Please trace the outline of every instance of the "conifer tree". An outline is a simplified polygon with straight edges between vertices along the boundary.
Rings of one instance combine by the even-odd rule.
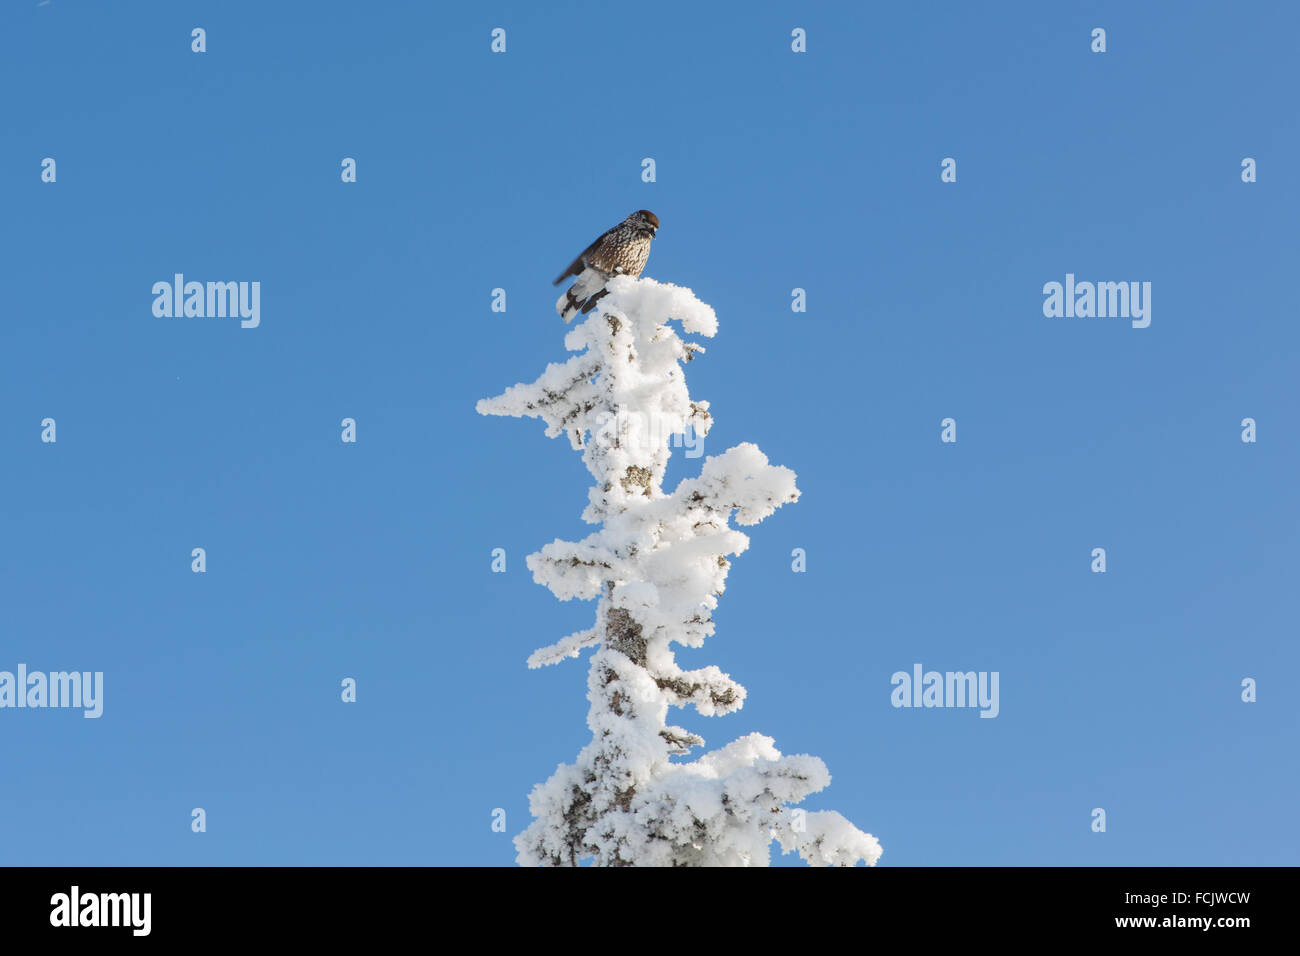
[[[811,755],[782,756],[770,738],[754,733],[690,760],[689,752],[704,745],[702,737],[667,722],[671,707],[692,707],[703,716],[725,715],[742,708],[746,690],[715,666],[683,671],[674,660],[673,646],[699,647],[714,630],[712,615],[734,556],[746,550],[750,539],[730,525],[752,526],[799,496],[792,470],[771,464],[756,446],[745,442],[705,461],[698,477],[684,479],[669,493],[661,487],[673,437],[691,429],[701,439],[710,428],[709,403],[690,400],[683,367],[704,349],[679,337],[668,323],[680,319],[684,333],[712,337],[718,328],[715,313],[687,289],[642,278],[612,278],[600,307],[565,337],[570,360],[551,364],[533,384],[519,384],[476,406],[481,414],[540,418],[549,437],[567,436],[594,479],[582,518],[600,528],[579,542],[556,540],[527,558],[528,569],[559,599],[596,600],[595,624],[531,654],[529,667],[558,663],[593,647],[588,682],[590,744],[530,793],[531,825],[514,839],[520,865],[768,865],[772,841],[815,865],[874,864],[882,851],[877,840],[832,811],[809,812],[790,807],[831,782],[824,763]]]

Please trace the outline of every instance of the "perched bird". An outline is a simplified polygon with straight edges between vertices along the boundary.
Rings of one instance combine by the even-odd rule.
[[[660,221],[654,213],[643,209],[635,212],[591,243],[552,284],[557,285],[570,276],[577,276],[576,281],[556,303],[556,310],[567,323],[579,313],[587,314],[606,293],[605,284],[614,275],[640,276],[648,258],[651,241],[657,233]]]

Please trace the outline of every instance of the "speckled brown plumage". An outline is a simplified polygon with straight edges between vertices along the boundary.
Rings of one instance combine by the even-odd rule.
[[[570,276],[577,276],[576,281],[556,303],[557,312],[568,322],[580,312],[588,313],[605,293],[605,283],[614,275],[639,276],[644,269],[659,223],[657,216],[648,210],[638,210],[593,241],[553,283],[557,285]]]

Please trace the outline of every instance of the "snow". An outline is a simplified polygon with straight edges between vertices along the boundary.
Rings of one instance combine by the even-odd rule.
[[[752,526],[799,497],[794,471],[770,463],[757,446],[746,442],[704,460],[698,477],[684,479],[670,492],[661,487],[671,449],[667,438],[690,427],[705,436],[712,422],[708,403],[691,401],[682,368],[704,350],[682,339],[669,323],[678,322],[685,333],[712,337],[719,329],[715,312],[686,288],[642,278],[616,277],[596,309],[565,335],[565,347],[576,354],[564,363],[551,363],[538,379],[477,403],[480,414],[541,418],[550,437],[567,436],[595,480],[583,518],[599,528],[579,542],[555,540],[526,559],[535,580],[561,600],[596,600],[596,623],[530,655],[529,668],[559,663],[593,647],[588,682],[590,744],[529,795],[534,822],[514,841],[522,865],[768,865],[773,841],[785,852],[798,852],[810,865],[874,865],[882,852],[877,840],[832,811],[807,812],[790,806],[830,785],[830,774],[820,759],[807,755],[782,756],[770,738],[754,733],[690,760],[680,759],[705,741],[666,722],[671,707],[693,707],[701,716],[721,716],[742,708],[746,690],[714,665],[684,672],[674,660],[673,644],[698,648],[714,629],[712,615],[734,557],[747,550],[750,538],[730,525]]]

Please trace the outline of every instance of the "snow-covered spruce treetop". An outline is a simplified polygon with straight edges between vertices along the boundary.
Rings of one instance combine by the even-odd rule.
[[[562,364],[550,364],[535,383],[517,385],[476,405],[480,414],[540,417],[552,438],[565,433],[595,480],[583,518],[601,528],[578,543],[556,540],[526,560],[534,578],[561,599],[597,600],[595,624],[531,655],[530,668],[556,663],[594,646],[588,682],[592,739],[573,764],[562,765],[530,794],[533,823],[514,839],[520,865],[534,865],[768,865],[772,840],[815,865],[874,864],[882,852],[878,841],[833,811],[810,812],[787,807],[828,786],[831,777],[821,759],[808,755],[782,756],[770,738],[754,733],[690,761],[679,758],[705,743],[699,736],[666,723],[669,707],[693,706],[701,715],[723,715],[741,708],[747,692],[715,666],[683,671],[674,660],[673,643],[698,648],[714,629],[711,616],[729,569],[728,557],[745,551],[749,538],[728,524],[753,525],[799,495],[792,470],[771,464],[755,445],[746,443],[706,459],[699,477],[684,480],[670,493],[660,487],[670,453],[668,437],[693,426],[696,435],[707,434],[711,421],[707,402],[690,401],[681,365],[703,349],[678,337],[666,322],[679,318],[685,332],[712,337],[718,328],[715,313],[688,289],[641,278],[615,277],[601,306],[565,336],[566,349],[578,353]]]

